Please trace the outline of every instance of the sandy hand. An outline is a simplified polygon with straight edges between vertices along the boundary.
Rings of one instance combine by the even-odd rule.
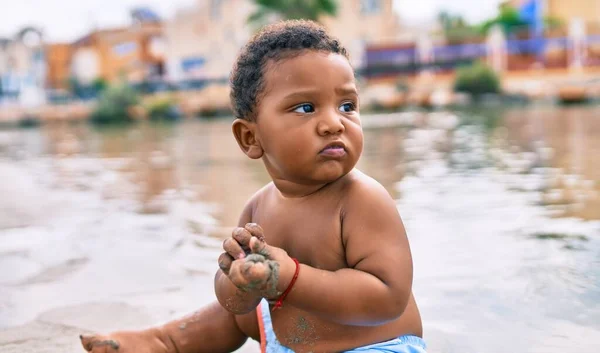
[[[169,353],[171,350],[160,334],[159,330],[155,329],[141,331],[117,332],[106,336],[100,335],[81,335],[80,338],[83,348],[88,352],[95,353]]]
[[[219,258],[219,265],[221,269],[237,287],[246,292],[253,292],[262,297],[270,299],[278,297],[280,293],[282,281],[286,282],[283,277],[289,277],[289,271],[281,271],[282,269],[287,270],[290,265],[295,267],[293,261],[283,249],[270,246],[266,243],[262,228],[258,224],[250,223],[243,228],[234,228],[232,236],[224,241],[223,246],[225,252]]]

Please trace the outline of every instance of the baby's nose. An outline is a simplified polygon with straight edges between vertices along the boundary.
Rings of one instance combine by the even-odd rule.
[[[325,136],[325,135],[338,134],[342,133],[345,129],[345,128],[342,122],[342,118],[338,114],[334,113],[326,113],[320,120],[318,126],[318,130],[319,134]]]

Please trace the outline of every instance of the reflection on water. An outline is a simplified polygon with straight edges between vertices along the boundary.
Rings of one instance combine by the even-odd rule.
[[[477,168],[493,167],[506,175],[535,175],[543,178],[543,182],[535,187],[540,194],[539,202],[556,216],[571,216],[587,219],[600,219],[600,108],[574,108],[568,109],[533,108],[527,110],[483,111],[458,113],[459,125],[442,123],[454,117],[442,113],[418,114],[405,126],[370,128],[366,116],[365,147],[359,168],[376,178],[396,197],[394,185],[423,160],[425,154],[439,154],[453,168],[467,168],[474,173]],[[216,203],[221,209],[217,217],[226,227],[236,223],[239,211],[249,196],[269,180],[260,163],[251,162],[240,152],[231,135],[229,121],[219,120],[212,122],[189,122],[179,125],[141,125],[126,129],[120,128],[99,130],[83,125],[52,125],[43,129],[19,132],[20,153],[31,155],[49,154],[62,157],[80,153],[98,158],[112,159],[121,158],[127,160],[122,169],[139,188],[137,199],[146,206],[166,191],[179,188],[189,188],[200,192],[199,200]],[[512,186],[515,191],[534,187],[530,184]]]
[[[394,118],[399,124],[381,124],[377,118],[365,117],[365,149],[358,167],[380,181],[398,201],[400,211],[406,223],[415,258],[415,291],[422,309],[427,336],[435,352],[503,352],[510,343],[511,351],[536,352],[591,351],[600,344],[600,275],[597,270],[600,260],[600,158],[600,107],[558,109],[547,107],[532,107],[525,109],[444,113],[408,113]],[[85,125],[54,125],[32,130],[0,131],[0,161],[29,168],[42,159],[49,168],[43,172],[53,175],[49,188],[65,187],[82,192],[99,192],[102,201],[88,212],[103,212],[112,217],[109,211],[100,209],[103,201],[118,200],[129,202],[122,210],[138,215],[162,215],[183,204],[204,206],[185,211],[196,214],[186,220],[192,232],[220,237],[236,223],[245,201],[269,179],[261,163],[247,159],[239,150],[231,134],[229,121],[190,121],[176,125],[138,125],[127,128],[97,130]],[[86,261],[74,259],[78,267],[86,266]]]

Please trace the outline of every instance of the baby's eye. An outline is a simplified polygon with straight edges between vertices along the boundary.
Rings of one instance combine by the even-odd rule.
[[[312,104],[305,103],[298,106],[294,109],[294,112],[301,113],[313,113],[315,110]]]
[[[343,112],[351,112],[355,110],[355,106],[353,103],[349,102],[342,104],[339,108],[340,111]]]

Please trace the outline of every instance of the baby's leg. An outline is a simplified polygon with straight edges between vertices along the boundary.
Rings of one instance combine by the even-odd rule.
[[[105,336],[81,336],[82,346],[89,352],[96,353],[135,353],[139,352],[152,353],[224,353],[231,352],[242,346],[248,337],[239,329],[234,315],[225,310],[217,301],[191,314],[180,319],[169,322],[162,326],[141,331],[129,332],[118,332]]]
[[[165,325],[164,330],[169,336],[171,340],[177,348],[177,353],[217,353],[221,352],[226,353],[234,351],[243,345],[247,341],[247,336],[241,331],[236,322],[235,315],[231,313],[221,306],[218,302],[214,302],[190,315]]]

